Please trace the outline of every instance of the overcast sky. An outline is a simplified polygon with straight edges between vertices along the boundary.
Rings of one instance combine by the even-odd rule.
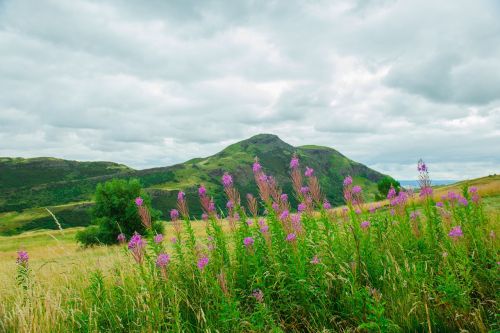
[[[81,160],[110,160],[138,168],[170,165],[194,157],[211,155],[231,143],[259,133],[274,133],[292,145],[315,144],[333,147],[349,157],[400,179],[413,179],[416,175],[416,162],[421,156],[428,162],[432,176],[437,179],[462,179],[500,172],[500,0],[438,1],[434,0],[396,1],[178,1],[0,0],[0,156],[50,156]]]

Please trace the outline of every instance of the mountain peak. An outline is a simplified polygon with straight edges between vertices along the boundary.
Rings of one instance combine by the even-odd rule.
[[[293,150],[294,148],[293,146],[285,142],[276,135],[272,134],[262,133],[264,134],[258,134],[253,136],[249,138],[236,143],[236,144],[229,146],[228,148],[233,146],[237,147],[241,147],[245,148],[253,146],[258,147],[258,146],[272,148],[278,148],[288,150]]]
[[[216,155],[223,155],[232,154],[243,151],[254,155],[251,157],[260,156],[264,152],[272,151],[277,150],[284,150],[292,152],[295,148],[287,143],[281,140],[277,135],[271,134],[258,134],[246,139],[238,142],[227,147]]]
[[[246,141],[258,143],[281,142],[285,142],[284,141],[280,139],[277,135],[268,133],[259,133],[261,134],[257,134],[243,141]]]

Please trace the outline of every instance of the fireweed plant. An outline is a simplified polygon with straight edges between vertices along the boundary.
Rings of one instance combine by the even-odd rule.
[[[298,156],[293,156],[289,165],[294,193],[283,193],[275,179],[266,173],[257,158],[252,167],[259,194],[245,194],[243,203],[230,174],[224,173],[221,180],[227,200],[225,210],[217,210],[211,195],[203,185],[197,189],[203,213],[200,221],[191,221],[184,193],[178,192],[177,206],[169,212],[175,236],[168,240],[152,230],[150,216],[140,198],[136,199],[139,214],[147,231],[144,235],[135,234],[128,241],[122,233],[117,238],[129,260],[127,265],[118,267],[107,276],[97,270],[88,280],[85,287],[65,299],[61,306],[65,314],[53,331],[90,331],[241,332],[270,331],[279,332],[360,331],[393,332],[424,331],[455,332],[462,330],[481,332],[500,330],[498,323],[498,242],[495,235],[495,224],[488,220],[483,210],[482,201],[476,188],[464,188],[461,193],[450,192],[435,202],[427,165],[421,160],[418,164],[420,192],[389,189],[386,206],[363,203],[363,188],[347,175],[343,182],[345,207],[333,209],[323,194],[314,170],[307,166],[302,170]],[[29,277],[27,252],[18,252],[19,279],[24,287]],[[205,237],[196,237],[192,223],[204,224]],[[293,208],[288,199],[292,194],[300,204]]]

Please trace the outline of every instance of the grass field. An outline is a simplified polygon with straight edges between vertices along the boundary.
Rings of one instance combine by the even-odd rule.
[[[396,203],[381,202],[377,213],[369,213],[370,204],[361,205],[348,198],[349,206],[326,210],[320,205],[302,213],[300,230],[290,228],[286,204],[264,217],[269,233],[259,230],[258,217],[247,216],[239,209],[241,220],[232,228],[227,219],[220,220],[212,216],[208,222],[187,222],[181,233],[170,223],[165,223],[164,242],[155,247],[150,234],[144,262],[138,265],[124,246],[101,246],[84,249],[75,243],[75,233],[82,228],[29,232],[16,236],[0,237],[0,300],[0,332],[44,332],[211,331],[254,331],[402,332],[411,331],[455,332],[485,332],[498,330],[498,240],[491,232],[499,234],[500,184],[498,177],[471,181],[482,197],[480,207],[470,202],[465,208],[446,200],[443,210],[435,209],[435,201],[414,199]],[[16,263],[16,250],[29,252],[29,280],[23,280],[22,266]],[[162,276],[163,269],[155,265],[159,252],[171,254],[167,282]],[[437,202],[444,193],[460,190],[460,185],[436,189],[433,196]],[[453,226],[462,226],[463,236],[447,236]],[[186,241],[179,248],[169,241],[173,236]],[[201,257],[209,260],[206,268],[198,269]],[[209,250],[208,235],[216,243],[215,250]],[[191,225],[196,244],[189,244]],[[271,201],[276,199],[262,203],[272,212]],[[229,258],[224,256],[222,249],[229,250]],[[246,224],[247,219],[254,221],[251,227]],[[19,285],[20,277],[28,286]],[[292,232],[296,238],[286,241]]]

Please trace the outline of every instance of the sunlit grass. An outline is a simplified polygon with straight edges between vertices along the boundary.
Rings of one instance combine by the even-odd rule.
[[[302,213],[299,226],[294,225],[291,216],[283,213],[290,208],[278,193],[260,204],[268,210],[268,215],[254,216],[237,205],[229,210],[227,218],[218,219],[212,211],[207,221],[179,221],[175,224],[165,223],[163,245],[154,245],[152,232],[145,236],[149,245],[144,250],[145,260],[139,264],[135,262],[126,246],[99,246],[83,249],[74,242],[74,235],[81,228],[30,232],[11,237],[0,237],[0,299],[0,330],[25,332],[170,331],[243,331],[310,331],[369,331],[380,332],[435,331],[452,332],[462,330],[484,332],[500,329],[497,322],[498,296],[495,285],[498,277],[498,246],[500,197],[496,179],[474,182],[483,198],[464,206],[448,200],[443,208],[437,208],[432,198],[411,197],[396,204],[387,202],[363,204],[346,195],[348,206],[325,210],[318,200]],[[20,264],[16,264],[16,252],[19,248],[29,253],[29,274],[23,275]],[[171,261],[164,269],[155,265],[157,255],[164,252],[170,255]],[[434,196],[438,201],[443,192],[462,190],[456,186],[436,190]],[[458,236],[449,236],[450,229],[461,226]],[[230,185],[226,192],[231,200],[237,201]],[[201,258],[209,260],[206,267],[197,266]],[[169,240],[174,237],[184,240],[176,245]],[[297,194],[305,203],[309,196]],[[377,212],[368,212],[371,206],[377,206]],[[262,225],[269,226],[269,231],[262,231]],[[354,191],[349,184],[343,190]]]

